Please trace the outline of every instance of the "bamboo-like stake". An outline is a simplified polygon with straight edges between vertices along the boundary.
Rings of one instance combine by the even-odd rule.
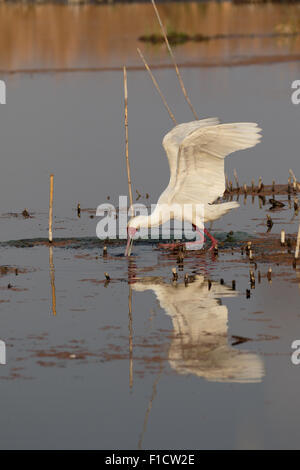
[[[52,312],[53,316],[56,316],[56,300],[55,281],[55,272],[53,260],[53,248],[51,245],[49,248],[49,255],[50,275],[51,288],[52,296]]]
[[[228,191],[229,189],[229,183],[227,174],[225,174],[225,190]]]
[[[169,43],[165,29],[162,22],[158,11],[154,0],[151,0],[154,9],[159,23],[166,43],[169,52],[173,62],[178,79],[183,93],[185,98],[193,113],[196,120],[198,120],[199,119],[197,114],[189,98],[187,93],[181,76],[177,65],[175,57]]]
[[[153,402],[157,393],[157,387],[158,383],[163,371],[163,368],[161,364],[159,372],[153,384],[151,397],[150,398],[147,408],[144,420],[143,427],[139,440],[138,445],[138,449],[141,450],[142,448],[143,440],[147,427],[149,416],[150,413],[152,408]]]
[[[289,169],[289,172],[293,179],[293,188],[295,192],[297,189],[297,180],[295,175],[292,169]]]
[[[275,180],[273,180],[272,183],[272,191],[274,194],[275,190]]]
[[[281,230],[281,239],[280,237],[281,246],[284,246],[285,244],[285,231],[283,230]]]
[[[299,226],[297,240],[295,252],[295,259],[298,259],[299,255],[300,239],[300,223]]]
[[[52,231],[53,215],[53,174],[51,174],[50,177],[50,190],[49,209],[49,242],[52,243],[53,237]]]
[[[126,68],[124,65],[123,69],[124,79],[124,96],[125,118],[125,144],[126,160],[127,172],[128,182],[129,194],[130,206],[132,212],[133,201],[132,190],[131,180],[130,165],[129,159],[128,140],[128,100],[127,79],[127,75]]]
[[[267,274],[267,278],[270,284],[272,281],[272,270],[271,266],[268,270]]]
[[[133,287],[129,286],[128,307],[129,312],[128,316],[129,320],[128,326],[129,330],[129,384],[130,390],[132,390],[133,384],[133,336],[132,315],[132,288]]]
[[[262,187],[262,177],[259,177],[258,187],[258,191],[259,193]]]
[[[167,110],[170,117],[173,121],[176,126],[177,124],[177,122],[174,115],[170,109],[164,96],[161,90],[160,89],[158,84],[153,74],[142,53],[138,47],[137,50],[137,51],[140,56],[142,61],[143,61],[144,65],[150,76],[154,85],[158,92],[162,100],[164,105]]]
[[[234,177],[236,182],[236,186],[239,191],[239,182],[237,172],[235,168],[233,172],[234,173]]]

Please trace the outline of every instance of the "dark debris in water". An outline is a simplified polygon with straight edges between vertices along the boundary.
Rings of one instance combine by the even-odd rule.
[[[0,248],[12,247],[17,248],[32,248],[38,246],[50,246],[73,249],[92,249],[100,247],[109,246],[116,247],[126,245],[126,239],[108,239],[102,240],[95,237],[85,237],[77,238],[73,238],[55,238],[50,244],[48,238],[35,238],[29,239],[11,240],[0,242]],[[219,232],[212,235],[220,242],[220,246],[236,245],[239,246],[241,242],[243,242],[253,237],[248,234],[248,233],[240,231],[232,232]],[[161,238],[156,240],[148,239],[140,239],[134,240],[134,243],[138,245],[151,245],[155,246],[161,242],[165,243],[174,242],[174,238],[165,239]],[[179,242],[192,241],[186,238],[182,238]]]

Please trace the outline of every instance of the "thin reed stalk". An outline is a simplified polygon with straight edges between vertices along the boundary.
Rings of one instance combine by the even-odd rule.
[[[133,329],[132,322],[133,324],[132,317],[132,288],[130,285],[129,288],[128,305],[129,315],[128,313],[129,321],[128,325],[129,331],[129,384],[130,390],[132,390],[133,384]]]
[[[125,148],[126,160],[127,172],[128,184],[129,194],[130,206],[132,212],[133,201],[132,190],[131,178],[130,165],[129,158],[128,137],[128,98],[127,79],[127,75],[126,68],[124,65],[123,69],[124,79],[124,96],[125,118]]]
[[[50,176],[50,189],[49,208],[49,242],[52,243],[53,237],[52,229],[53,217],[53,181],[54,177],[52,173]]]
[[[300,239],[300,223],[299,226],[297,239],[295,253],[295,259],[298,259],[299,255]]]
[[[163,35],[164,37],[165,42],[173,62],[178,79],[183,93],[186,100],[189,106],[193,113],[196,120],[198,120],[199,119],[197,114],[189,98],[186,90],[180,73],[177,65],[176,60],[168,40],[166,32],[162,22],[158,11],[154,0],[151,0],[154,9]]]
[[[144,65],[150,76],[154,85],[158,92],[162,100],[164,105],[167,110],[170,117],[173,121],[176,126],[177,124],[177,122],[174,115],[170,109],[164,96],[161,90],[160,89],[158,84],[153,74],[142,53],[138,47],[137,50],[137,51],[140,56],[142,61],[143,61]]]
[[[51,288],[52,296],[52,312],[53,316],[56,316],[56,300],[55,281],[55,272],[53,260],[53,247],[51,246],[49,246],[49,255],[50,275]]]
[[[236,186],[239,191],[239,182],[237,172],[235,168],[233,172],[234,173],[234,177],[236,182]]]

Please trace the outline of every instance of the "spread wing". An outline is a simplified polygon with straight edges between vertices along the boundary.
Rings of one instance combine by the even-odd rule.
[[[185,138],[192,132],[199,129],[210,126],[216,126],[219,122],[218,118],[208,118],[202,120],[194,121],[180,124],[176,126],[167,134],[165,136],[162,143],[164,148],[166,152],[169,163],[170,171],[170,183],[171,185],[175,183],[177,164],[178,151]]]
[[[172,180],[172,190],[169,197],[169,202],[181,204],[202,203],[211,203],[224,194],[225,189],[224,158],[235,151],[254,147],[261,139],[260,130],[256,123],[232,123],[227,124],[214,125],[207,127],[201,127],[191,132],[184,138],[179,146],[176,169],[174,170],[175,164],[172,160],[172,167],[171,172],[175,171],[175,175]]]

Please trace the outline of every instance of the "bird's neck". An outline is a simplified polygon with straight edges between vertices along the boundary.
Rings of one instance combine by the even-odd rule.
[[[162,208],[158,203],[152,213],[148,216],[140,216],[139,221],[139,226],[142,228],[147,228],[155,226],[158,226],[169,220],[169,217],[166,217]]]

